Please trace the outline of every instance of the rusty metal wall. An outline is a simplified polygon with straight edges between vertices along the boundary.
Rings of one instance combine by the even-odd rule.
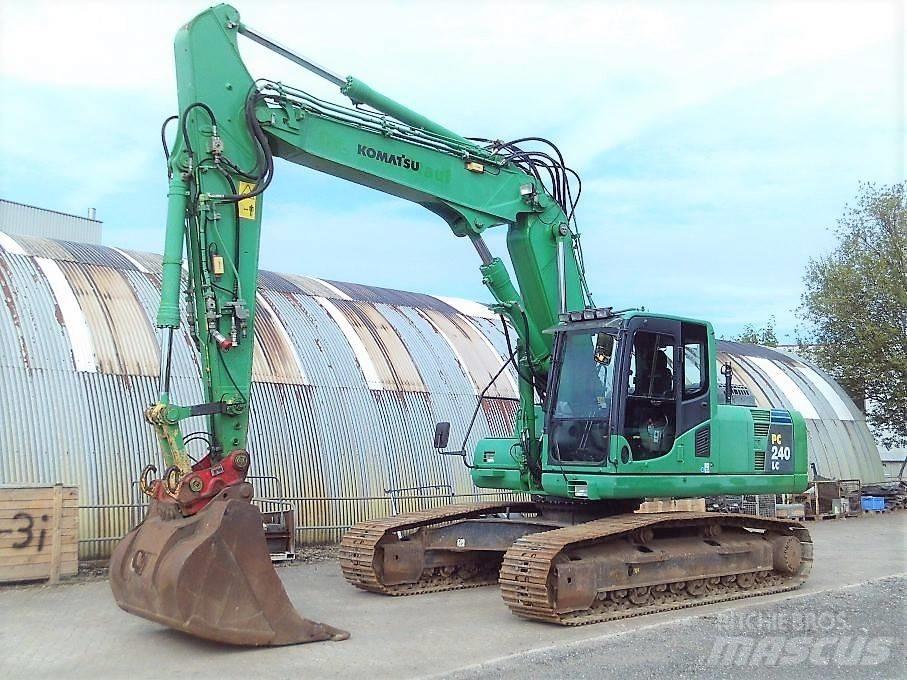
[[[250,439],[254,474],[280,480],[264,492],[293,499],[303,540],[334,540],[342,529],[360,518],[387,513],[391,499],[388,490],[407,488],[398,503],[427,505],[477,493],[460,459],[438,455],[430,446],[435,421],[452,421],[452,443],[460,444],[480,391],[503,361],[503,334],[493,319],[474,317],[432,296],[267,272],[260,276]],[[0,484],[59,482],[80,486],[82,559],[103,557],[142,513],[134,478],[145,463],[157,460],[156,444],[141,411],[157,397],[159,349],[153,322],[159,295],[160,257],[152,254],[0,233],[0,400]],[[511,430],[517,396],[515,376],[508,370],[485,398],[467,447],[488,434],[505,435]],[[175,340],[174,398],[184,404],[202,401],[198,362],[185,326]],[[464,301],[461,306],[472,313],[483,309]],[[200,429],[200,419],[186,428]]]
[[[435,421],[451,420],[451,448],[459,447],[480,391],[508,353],[499,320],[474,302],[262,271],[258,293],[260,315],[256,340],[250,445],[254,475],[277,478],[282,488],[263,492],[293,499],[304,541],[335,540],[343,528],[363,517],[385,514],[393,504],[386,490],[402,488],[399,507],[435,503],[477,492],[459,458],[440,456],[430,446]],[[160,257],[153,254],[0,233],[0,484],[63,482],[80,486],[82,558],[103,557],[140,515],[141,500],[133,481],[143,465],[158,458],[153,435],[142,419],[142,410],[156,399],[159,350],[153,322],[159,297]],[[758,405],[800,408],[808,418],[812,459],[822,475],[881,479],[881,466],[861,414],[827,376],[802,360],[762,348],[722,343],[720,359],[734,362],[737,376],[756,396]],[[481,436],[509,434],[516,408],[516,376],[508,369],[489,392],[466,446],[469,450]],[[174,346],[174,397],[183,404],[202,401],[198,359],[184,326]],[[201,429],[200,419],[186,427]]]

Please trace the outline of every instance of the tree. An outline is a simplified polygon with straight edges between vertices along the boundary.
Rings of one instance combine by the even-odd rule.
[[[742,343],[757,344],[772,347],[776,347],[778,343],[777,337],[775,331],[775,325],[776,321],[774,315],[770,315],[764,327],[757,330],[753,324],[749,323],[744,325],[742,333],[734,338],[734,341]]]
[[[843,385],[850,394],[870,400],[873,408],[867,410],[867,420],[875,428],[883,446],[899,446],[907,442],[907,203],[907,181],[890,186],[861,183],[854,207],[846,206],[835,230],[839,243],[831,253],[810,259],[804,277],[805,291],[802,296],[801,315],[806,324],[811,357]]]

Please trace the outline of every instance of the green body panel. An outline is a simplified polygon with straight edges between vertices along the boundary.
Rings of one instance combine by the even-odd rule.
[[[807,487],[807,475],[787,475],[774,478],[752,474],[730,475],[689,475],[673,474],[654,478],[650,475],[623,474],[619,475],[576,475],[565,478],[559,473],[544,473],[543,484],[547,495],[562,497],[587,498],[591,500],[600,500],[614,498],[677,497],[697,497],[727,494],[763,494],[798,493]],[[586,482],[586,491],[582,496],[576,493],[576,482]]]
[[[482,488],[506,489],[542,495],[596,499],[658,497],[692,497],[723,494],[799,493],[808,486],[806,425],[799,413],[791,411],[794,435],[794,465],[791,474],[765,474],[758,464],[770,449],[767,436],[754,437],[753,408],[721,405],[717,417],[679,436],[671,450],[660,458],[622,463],[617,453],[626,442],[621,435],[612,435],[610,460],[600,463],[562,465],[548,456],[547,436],[543,436],[543,471],[540,485],[532,484],[521,459],[513,453],[520,444],[516,438],[485,438],[478,443],[473,459],[472,476],[475,484]],[[707,424],[719,437],[708,458],[695,457],[695,431]],[[581,495],[575,494],[576,482],[584,482],[587,490]],[[707,472],[704,466],[705,461],[711,463]]]
[[[169,161],[170,185],[158,326],[166,330],[180,327],[179,294],[186,292],[200,355],[206,403],[196,408],[170,404],[166,365],[160,400],[146,415],[156,429],[167,465],[189,468],[179,423],[196,412],[208,413],[212,462],[247,443],[256,295],[263,195],[242,199],[239,194],[264,192],[273,156],[417,203],[441,217],[455,236],[471,238],[482,259],[479,271],[495,302],[492,309],[506,317],[516,333],[520,405],[512,438],[482,440],[475,451],[472,477],[477,486],[568,497],[609,498],[798,491],[806,484],[806,441],[802,418],[796,413],[772,412],[771,418],[787,419],[795,436],[793,468],[771,474],[756,469],[757,448],[766,446],[765,436],[755,436],[752,410],[718,405],[715,372],[709,370],[708,419],[713,445],[707,462],[694,454],[697,426],[677,435],[671,451],[655,460],[622,460],[621,452],[626,443],[617,431],[609,434],[607,458],[596,463],[563,465],[549,457],[546,412],[536,399],[556,365],[552,354],[561,330],[558,313],[590,308],[578,254],[578,241],[563,206],[548,193],[542,182],[499,154],[474,143],[350,77],[340,89],[354,102],[374,110],[342,108],[284,84],[252,80],[236,48],[241,22],[236,9],[221,4],[197,16],[180,30],[175,41],[180,127]],[[515,282],[502,261],[490,255],[480,237],[486,229],[503,224],[508,229],[507,247]],[[653,315],[629,312],[608,322],[627,324]],[[708,325],[708,361],[715,362],[714,334]],[[188,289],[181,282],[184,254],[188,270]]]

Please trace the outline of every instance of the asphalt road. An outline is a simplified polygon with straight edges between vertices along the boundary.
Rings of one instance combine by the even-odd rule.
[[[114,604],[106,581],[0,589],[0,678],[257,678],[405,678],[428,677],[581,678],[734,677],[757,673],[760,677],[885,678],[907,677],[904,665],[904,588],[907,569],[907,512],[811,524],[816,560],[809,582],[796,592],[569,629],[525,621],[510,615],[494,587],[405,598],[387,598],[348,588],[333,561],[279,569],[290,597],[304,616],[350,630],[351,640],[271,649],[235,649],[209,644],[121,612]]]

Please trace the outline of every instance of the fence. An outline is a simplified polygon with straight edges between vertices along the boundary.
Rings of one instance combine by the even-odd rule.
[[[296,519],[296,536],[298,545],[336,543],[347,529],[357,522],[373,518],[438,507],[452,503],[497,501],[516,502],[529,500],[527,496],[510,492],[479,492],[470,494],[454,493],[448,484],[387,490],[383,496],[344,497],[286,497],[269,494],[279,490],[279,480],[274,485],[256,483],[263,495],[254,500],[264,510],[285,509],[288,504],[294,510]],[[109,558],[117,541],[122,538],[122,534],[109,531],[112,527],[134,526],[140,522],[148,508],[148,503],[138,500],[134,503],[103,505],[79,505],[80,525],[90,529],[79,538],[79,560],[101,560]]]

